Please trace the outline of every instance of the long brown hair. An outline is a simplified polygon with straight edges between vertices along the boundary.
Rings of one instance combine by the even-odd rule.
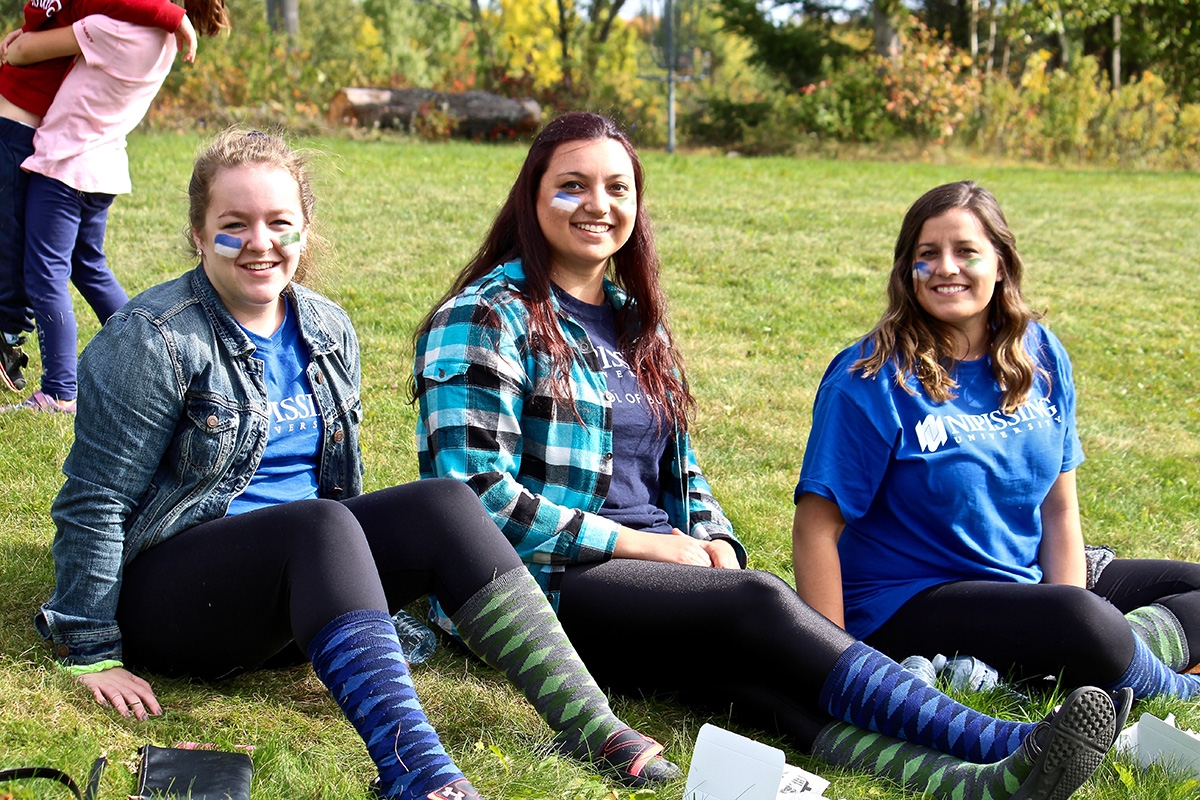
[[[1030,323],[1041,318],[1024,300],[1021,288],[1024,267],[1013,234],[993,194],[969,180],[937,186],[923,195],[908,209],[895,245],[894,260],[887,287],[888,308],[864,341],[864,352],[870,347],[873,352],[857,360],[852,367],[868,377],[878,374],[890,360],[897,366],[897,384],[911,393],[906,380],[914,375],[932,400],[941,403],[953,398],[957,385],[951,374],[955,341],[953,329],[926,312],[917,301],[912,274],[916,247],[924,222],[955,209],[967,210],[980,222],[999,258],[1000,280],[988,309],[989,352],[993,373],[1002,391],[1001,409],[1009,414],[1026,401],[1036,375],[1046,375],[1023,344]]]
[[[185,0],[184,7],[187,14],[198,34],[206,36],[214,36],[223,31],[229,30],[231,26],[226,6],[224,0]]]
[[[550,356],[555,395],[566,401],[571,399],[567,379],[574,354],[560,331],[550,301],[551,253],[538,221],[536,203],[541,180],[557,147],[573,142],[609,139],[620,143],[632,162],[638,206],[630,239],[611,258],[609,269],[611,280],[629,295],[629,301],[617,312],[616,323],[621,352],[636,372],[642,391],[658,402],[649,404],[656,416],[684,429],[695,402],[686,385],[681,358],[674,345],[667,321],[666,300],[660,285],[660,264],[644,200],[645,184],[643,167],[630,141],[613,121],[595,113],[571,112],[554,119],[536,137],[507,198],[475,256],[458,275],[452,285],[421,322],[414,335],[414,342],[429,331],[435,313],[444,303],[501,263],[520,258],[527,281],[519,297],[529,314],[532,339]]]

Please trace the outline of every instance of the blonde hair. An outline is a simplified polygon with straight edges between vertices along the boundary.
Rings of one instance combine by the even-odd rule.
[[[232,127],[221,133],[199,153],[195,160],[188,188],[189,216],[188,243],[192,242],[193,235],[203,232],[214,181],[221,171],[246,166],[271,166],[288,172],[297,183],[303,217],[307,229],[305,246],[301,252],[294,280],[301,284],[309,284],[315,279],[317,258],[328,251],[328,242],[316,231],[315,200],[309,173],[311,153],[293,148],[278,134]]]
[[[988,309],[987,329],[991,340],[988,346],[994,376],[1002,391],[1001,410],[1010,414],[1026,401],[1036,377],[1049,377],[1025,347],[1024,340],[1030,324],[1042,317],[1028,306],[1022,294],[1023,263],[1016,249],[1016,240],[993,194],[969,180],[938,186],[920,197],[907,211],[895,246],[893,266],[887,286],[888,308],[863,341],[863,352],[871,351],[853,363],[852,369],[868,377],[878,374],[889,361],[897,366],[897,385],[913,394],[906,381],[915,376],[930,399],[940,404],[954,398],[958,385],[951,376],[956,342],[953,330],[924,310],[917,300],[912,275],[916,247],[924,222],[954,209],[965,209],[979,221],[998,256],[1000,280]]]

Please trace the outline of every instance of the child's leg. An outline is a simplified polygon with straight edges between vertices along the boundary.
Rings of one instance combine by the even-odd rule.
[[[0,117],[0,332],[15,337],[33,330],[33,323],[24,285],[24,229],[28,175],[19,165],[34,152],[33,143],[34,129],[9,119]]]
[[[78,233],[72,257],[71,280],[102,324],[115,312],[128,301],[128,296],[107,264],[104,248],[108,212],[114,197],[110,195],[97,193],[83,193],[80,197],[81,214]]]
[[[77,326],[68,286],[71,276],[71,261],[81,220],[80,193],[59,181],[32,173],[29,181],[26,210],[28,220],[36,220],[36,224],[27,226],[25,238],[25,276],[26,290],[34,312],[43,364],[42,392],[55,400],[66,401],[76,398]]]

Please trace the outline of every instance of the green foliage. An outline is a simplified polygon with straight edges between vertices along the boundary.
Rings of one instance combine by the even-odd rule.
[[[309,128],[319,119],[334,93],[345,86],[370,83],[370,76],[381,73],[376,36],[356,0],[300,0],[301,31],[297,42],[290,42],[285,34],[270,31],[261,0],[228,0],[233,29],[230,34],[202,40],[195,65],[177,64],[160,92],[150,115],[150,123],[165,126],[200,124],[222,127],[234,121],[262,125],[285,125],[294,129]]]
[[[797,90],[816,82],[829,74],[831,63],[835,67],[852,55],[852,48],[835,38],[831,21],[823,15],[809,13],[779,21],[756,0],[719,0],[718,12],[730,30],[754,42],[758,61],[769,71]]]
[[[1017,87],[1002,81],[991,81],[985,88],[970,137],[986,151],[1002,156],[1071,162],[1089,161],[1115,166],[1149,168],[1195,167],[1200,161],[1200,108],[1192,104],[1181,105],[1161,77],[1147,71],[1115,93],[1093,57],[1078,58],[1068,70],[1047,68],[1048,52],[1032,56]]]
[[[919,140],[941,144],[951,139],[973,109],[981,91],[980,81],[972,69],[971,59],[915,18],[910,18],[907,25],[900,30],[901,52],[896,60],[884,59],[880,63],[885,72],[884,82],[887,92],[887,111],[892,114],[901,130]]]

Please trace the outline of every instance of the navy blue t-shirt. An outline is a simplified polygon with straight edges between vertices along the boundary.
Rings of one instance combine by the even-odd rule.
[[[604,503],[598,513],[602,516],[627,527],[653,533],[670,533],[672,528],[666,512],[657,503],[660,493],[660,466],[669,437],[670,425],[656,420],[649,406],[653,401],[642,392],[635,374],[620,351],[615,323],[615,309],[608,303],[594,305],[583,302],[554,287],[561,306],[568,316],[583,327],[596,351],[600,367],[604,374],[613,412],[613,472],[611,484]]]

